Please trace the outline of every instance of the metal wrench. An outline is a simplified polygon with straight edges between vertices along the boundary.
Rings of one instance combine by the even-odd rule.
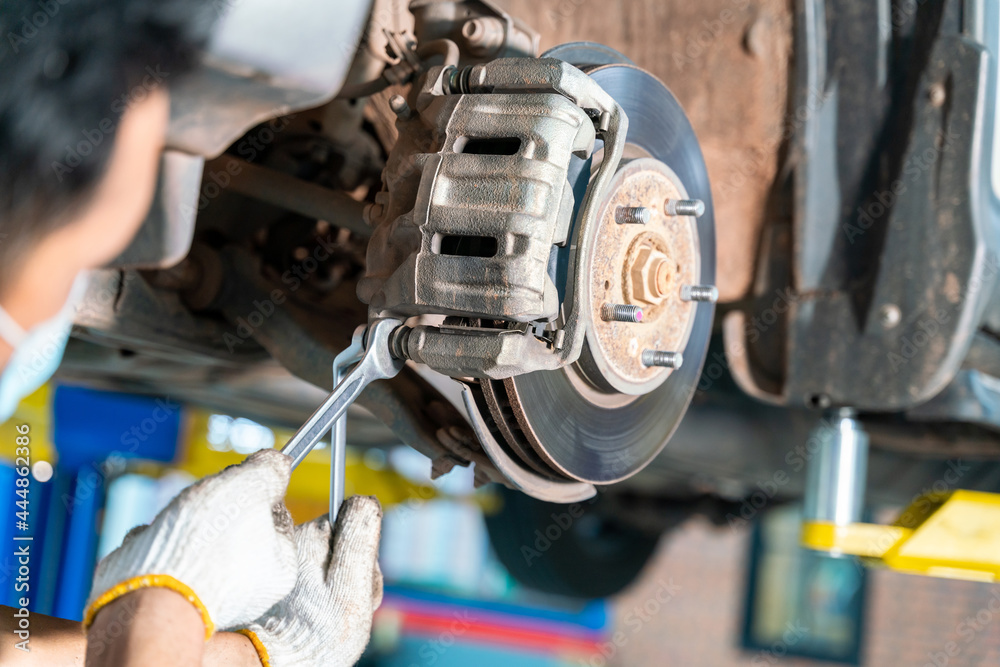
[[[341,417],[334,422],[331,446],[331,466],[329,508],[329,518],[331,525],[335,525],[337,516],[345,494],[346,452],[346,428],[347,422],[346,415]],[[345,370],[361,361],[365,351],[364,342],[366,327],[361,326],[354,333],[351,345],[336,356],[332,366],[333,374],[333,386],[337,387],[342,381]]]
[[[373,321],[366,331],[356,332],[351,346],[338,355],[334,363],[334,376],[335,388],[322,404],[310,417],[281,450],[292,458],[292,469],[296,467],[332,427],[334,427],[331,474],[331,524],[334,520],[344,493],[344,451],[346,439],[346,423],[342,419],[347,409],[360,395],[366,386],[376,380],[393,378],[403,367],[406,361],[392,357],[389,341],[391,333],[403,323],[398,320],[386,318]],[[342,369],[360,355],[357,365],[342,379],[338,378]]]

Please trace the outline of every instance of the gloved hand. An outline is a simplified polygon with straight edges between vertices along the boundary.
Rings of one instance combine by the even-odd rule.
[[[240,631],[250,637],[264,664],[273,667],[346,667],[357,663],[369,639],[373,616],[382,599],[382,578],[377,559],[382,513],[380,505],[374,497],[353,496],[342,504],[333,536],[327,515],[296,527],[295,540],[298,556],[298,578],[292,592],[255,622]]]
[[[296,574],[296,553],[293,539],[294,525],[283,501],[291,471],[291,458],[275,450],[263,450],[234,465],[183,490],[150,524],[131,530],[121,546],[98,563],[83,622],[88,629],[99,609],[136,588],[155,586],[170,588],[184,595],[201,613],[208,639],[216,627],[227,627],[250,623],[288,594],[294,586]]]

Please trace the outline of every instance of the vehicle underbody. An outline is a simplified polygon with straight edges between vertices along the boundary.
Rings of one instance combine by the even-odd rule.
[[[868,503],[904,504],[958,460],[965,466],[962,488],[995,488],[1000,469],[1000,299],[995,292],[1000,179],[993,148],[997,108],[997,7],[981,1],[731,0],[634,2],[616,15],[580,0],[553,3],[377,0],[372,7],[315,7],[309,28],[286,16],[270,36],[288,49],[253,52],[247,27],[229,16],[204,68],[173,90],[172,124],[155,207],[135,243],[92,284],[59,376],[93,386],[172,397],[275,424],[300,425],[331,388],[331,364],[359,326],[386,316],[407,321],[396,351],[411,362],[396,378],[370,385],[349,415],[352,444],[380,447],[402,442],[429,456],[435,476],[472,464],[478,482],[494,482],[546,503],[582,502],[598,493],[601,516],[644,543],[694,511],[723,522],[762,488],[782,501],[803,495],[811,432],[830,409],[849,409],[869,434]]]

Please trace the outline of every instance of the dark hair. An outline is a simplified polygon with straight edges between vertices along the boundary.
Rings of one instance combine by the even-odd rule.
[[[66,214],[71,206],[85,204],[105,174],[120,118],[131,102],[141,100],[152,86],[168,84],[195,64],[219,10],[219,0],[1,0],[0,5],[0,292],[25,255],[42,237],[68,222]]]

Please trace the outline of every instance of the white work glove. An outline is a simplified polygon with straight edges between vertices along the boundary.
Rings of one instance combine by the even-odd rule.
[[[121,546],[98,563],[83,622],[88,628],[98,611],[112,601],[138,588],[154,586],[169,588],[185,596],[200,612],[206,627],[206,640],[215,629],[250,623],[292,591],[296,575],[296,554],[293,538],[294,524],[283,501],[291,471],[291,458],[275,450],[261,450],[242,462],[183,490],[149,525],[132,529]]]
[[[338,514],[336,529],[332,534],[327,514],[295,529],[295,539],[298,556],[298,578],[292,592],[255,622],[239,631],[250,637],[263,663],[275,667],[347,667],[356,663],[368,643],[374,613],[382,601],[382,576],[377,561],[382,515],[381,506],[374,497],[353,496],[344,502]]]

